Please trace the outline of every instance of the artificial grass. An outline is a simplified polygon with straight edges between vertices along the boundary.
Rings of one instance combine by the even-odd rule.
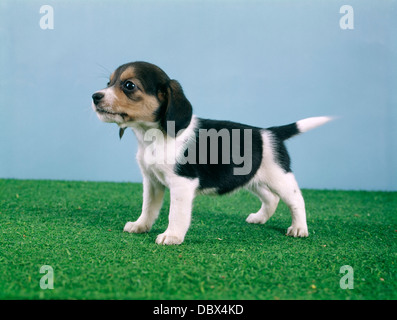
[[[290,226],[291,218],[287,207],[281,202],[275,214],[264,226],[245,223],[245,217],[259,209],[260,204],[256,197],[244,191],[221,197],[200,196],[195,199],[192,224],[183,244],[179,246],[161,246],[155,244],[156,236],[166,229],[170,194],[166,194],[160,217],[150,232],[145,234],[130,234],[122,232],[125,223],[136,219],[140,214],[142,199],[142,184],[49,181],[4,180],[0,181],[0,299],[250,299],[397,299],[396,264],[396,231],[397,192],[375,192],[302,190],[306,203],[310,236],[306,238],[293,238],[285,236],[286,229]],[[44,274],[39,272],[42,265],[50,265],[54,271],[54,289],[41,290],[39,283]],[[338,272],[343,265],[350,265],[354,271],[354,289],[340,289],[340,278],[345,275]]]

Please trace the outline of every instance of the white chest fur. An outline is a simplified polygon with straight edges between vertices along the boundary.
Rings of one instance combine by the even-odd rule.
[[[183,153],[189,140],[194,139],[195,134],[194,131],[196,124],[196,118],[194,115],[190,124],[186,129],[175,137],[164,134],[164,132],[155,127],[149,127],[145,124],[137,124],[135,123],[131,126],[136,135],[138,142],[138,147],[137,160],[143,173],[148,176],[154,178],[167,187],[170,187],[170,180],[175,176],[174,169],[176,163],[179,155]]]

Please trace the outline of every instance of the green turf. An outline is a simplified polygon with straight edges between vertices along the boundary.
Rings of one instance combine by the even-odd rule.
[[[291,221],[287,206],[280,204],[274,216],[264,225],[254,225],[244,222],[247,215],[258,210],[260,203],[255,197],[244,191],[228,196],[218,197],[200,196],[195,199],[192,224],[183,244],[179,246],[160,246],[155,244],[156,236],[166,229],[170,197],[167,192],[160,218],[149,233],[136,235],[122,232],[125,222],[134,220],[139,216],[141,205],[142,185],[129,183],[0,180],[0,299],[397,299],[396,269],[397,193],[303,190],[308,214],[309,238],[295,239],[284,235]],[[54,271],[54,289],[41,290],[39,283],[42,276],[39,271],[42,265],[50,265]],[[339,272],[342,265],[351,265],[354,271],[354,289],[340,289],[340,280],[343,275]]]

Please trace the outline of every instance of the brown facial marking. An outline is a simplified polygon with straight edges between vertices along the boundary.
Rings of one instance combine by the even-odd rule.
[[[131,66],[129,67],[122,72],[119,78],[120,81],[123,81],[131,78],[135,78],[136,74],[135,76],[134,68]]]
[[[160,104],[157,97],[146,93],[144,89],[141,81],[137,78],[133,67],[129,66],[120,74],[118,79],[113,78],[117,75],[117,69],[110,78],[110,81],[113,85],[113,89],[114,99],[109,107],[116,113],[121,114],[125,114],[124,121],[138,121],[155,122],[155,111],[159,108]],[[123,88],[123,84],[127,81],[131,81],[137,86],[132,92],[126,92]]]
[[[112,83],[115,75],[115,70],[111,75],[109,79],[109,83]]]

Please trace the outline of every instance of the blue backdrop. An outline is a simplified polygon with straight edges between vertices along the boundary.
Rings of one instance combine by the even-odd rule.
[[[173,78],[180,81],[198,116],[237,121],[263,127],[286,124],[309,116],[330,115],[337,116],[338,120],[288,141],[288,146],[293,160],[292,167],[302,188],[397,190],[397,36],[396,1],[175,1],[31,1],[1,0],[0,5],[0,178],[114,181],[142,181],[135,159],[137,144],[131,130],[119,142],[117,125],[99,122],[91,107],[91,94],[104,87],[110,74],[119,64],[142,59],[157,64]],[[50,5],[53,9],[53,29],[42,29],[40,7]],[[348,3],[353,10],[354,20],[345,20],[339,8]],[[353,24],[354,29],[342,29],[340,19]]]

